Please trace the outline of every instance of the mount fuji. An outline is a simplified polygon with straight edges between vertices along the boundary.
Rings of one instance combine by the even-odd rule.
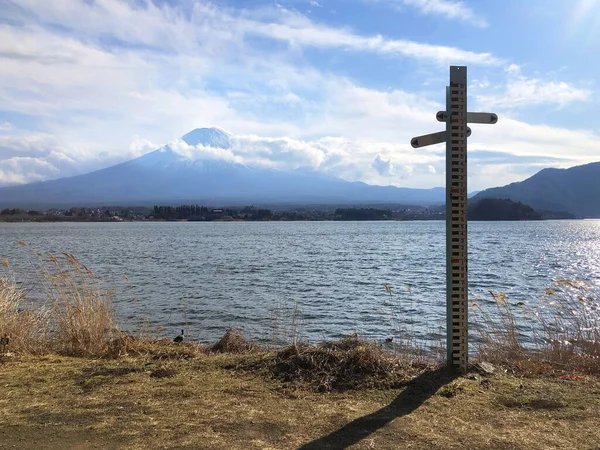
[[[199,203],[212,205],[337,204],[375,204],[388,203],[420,205],[439,204],[444,202],[444,188],[417,189],[370,185],[363,182],[352,182],[311,171],[284,171],[256,166],[250,166],[227,160],[213,157],[194,160],[183,156],[170,146],[166,146],[135,159],[86,174],[49,181],[0,188],[0,207],[55,207],[117,205],[137,205]],[[199,128],[188,133],[180,139],[188,146],[199,146],[226,153],[232,146],[232,135],[217,128]]]

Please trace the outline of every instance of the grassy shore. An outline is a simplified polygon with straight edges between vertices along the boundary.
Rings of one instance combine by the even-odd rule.
[[[91,270],[68,254],[60,258],[39,254],[48,300],[44,305],[30,306],[23,291],[10,276],[0,277],[0,336],[9,336],[8,354],[0,355],[0,449],[126,448],[287,449],[397,448],[426,449],[598,449],[600,444],[600,346],[598,302],[580,284],[561,281],[548,295],[548,308],[560,303],[563,314],[540,314],[522,304],[512,305],[505,295],[491,294],[498,311],[487,312],[476,321],[480,345],[473,369],[464,374],[454,373],[406,347],[410,339],[404,340],[401,351],[356,337],[310,346],[295,338],[289,345],[269,351],[248,341],[234,329],[212,346],[122,333],[116,321],[111,292],[103,289]],[[539,345],[534,351],[523,346],[517,328],[517,316],[522,310],[537,321]],[[473,311],[482,308],[474,302]],[[1,261],[8,271],[9,262]]]
[[[413,449],[594,449],[600,441],[600,380],[594,377],[560,378],[553,376],[526,378],[501,372],[490,376],[471,374],[454,376],[441,370],[425,369],[418,374],[410,373],[404,385],[386,389],[361,389],[321,392],[306,383],[292,385],[264,373],[265,360],[273,359],[275,354],[254,353],[242,355],[223,354],[199,355],[185,359],[173,357],[156,360],[148,367],[148,357],[125,357],[114,359],[55,356],[10,358],[0,365],[0,448],[37,449],[95,448],[286,449],[302,448]]]

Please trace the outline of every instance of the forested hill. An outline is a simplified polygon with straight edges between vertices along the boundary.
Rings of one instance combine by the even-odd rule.
[[[536,210],[563,211],[585,218],[600,218],[600,162],[563,169],[548,168],[542,170],[526,180],[505,186],[485,190],[472,197],[474,201],[488,198],[509,199],[515,202],[521,202],[532,207]]]
[[[506,199],[500,199],[486,198],[469,205],[468,216],[469,220],[491,221],[512,220],[540,220],[544,217],[529,206],[524,204]]]

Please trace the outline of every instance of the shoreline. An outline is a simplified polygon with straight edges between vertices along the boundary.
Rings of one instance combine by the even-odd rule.
[[[416,222],[445,221],[445,218],[412,218],[410,219],[366,219],[362,220],[358,219],[313,219],[251,220],[236,219],[230,220],[225,219],[211,220],[193,220],[185,219],[167,220],[153,219],[131,220],[67,220],[59,219],[53,220],[49,219],[41,220],[0,220],[0,223],[100,223],[164,223],[187,222],[194,223],[198,222],[207,223],[228,223],[233,222],[237,223],[286,222]],[[600,218],[545,218],[541,219],[524,219],[516,220],[512,219],[502,220],[485,220],[469,219],[468,222],[537,222],[560,221],[600,221]]]
[[[450,372],[439,361],[446,352],[425,354],[414,336],[398,336],[383,345],[353,336],[314,345],[303,344],[297,337],[293,312],[289,329],[273,329],[274,341],[283,345],[270,350],[245,339],[241,332],[231,329],[215,344],[207,346],[173,338],[158,339],[141,333],[134,337],[120,331],[112,291],[100,289],[91,270],[67,252],[58,258],[49,253],[42,270],[47,287],[47,308],[27,308],[26,291],[9,277],[0,279],[0,331],[11,339],[0,357],[0,448],[146,448],[265,449],[378,448],[445,449],[480,448],[505,449],[590,448],[600,442],[600,428],[596,425],[600,414],[600,345],[597,334],[586,334],[588,321],[597,326],[596,298],[588,297],[578,284],[566,281],[562,285],[581,296],[573,297],[556,290],[546,294],[573,316],[561,315],[564,334],[559,334],[540,317],[541,352],[528,351],[519,339],[514,315],[523,305],[511,305],[503,294],[493,296],[498,309],[478,316],[474,330],[482,339],[467,373]]]

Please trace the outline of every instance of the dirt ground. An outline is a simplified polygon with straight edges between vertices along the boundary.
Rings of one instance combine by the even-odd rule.
[[[457,377],[438,371],[426,372],[400,389],[335,392],[320,393],[308,387],[288,386],[261,373],[236,369],[238,360],[249,356],[211,355],[181,361],[155,361],[148,366],[143,358],[101,359],[50,357],[5,358],[0,364],[0,449],[343,449],[600,449],[600,380],[589,377],[570,377],[520,378],[503,374],[484,377],[475,374]]]

